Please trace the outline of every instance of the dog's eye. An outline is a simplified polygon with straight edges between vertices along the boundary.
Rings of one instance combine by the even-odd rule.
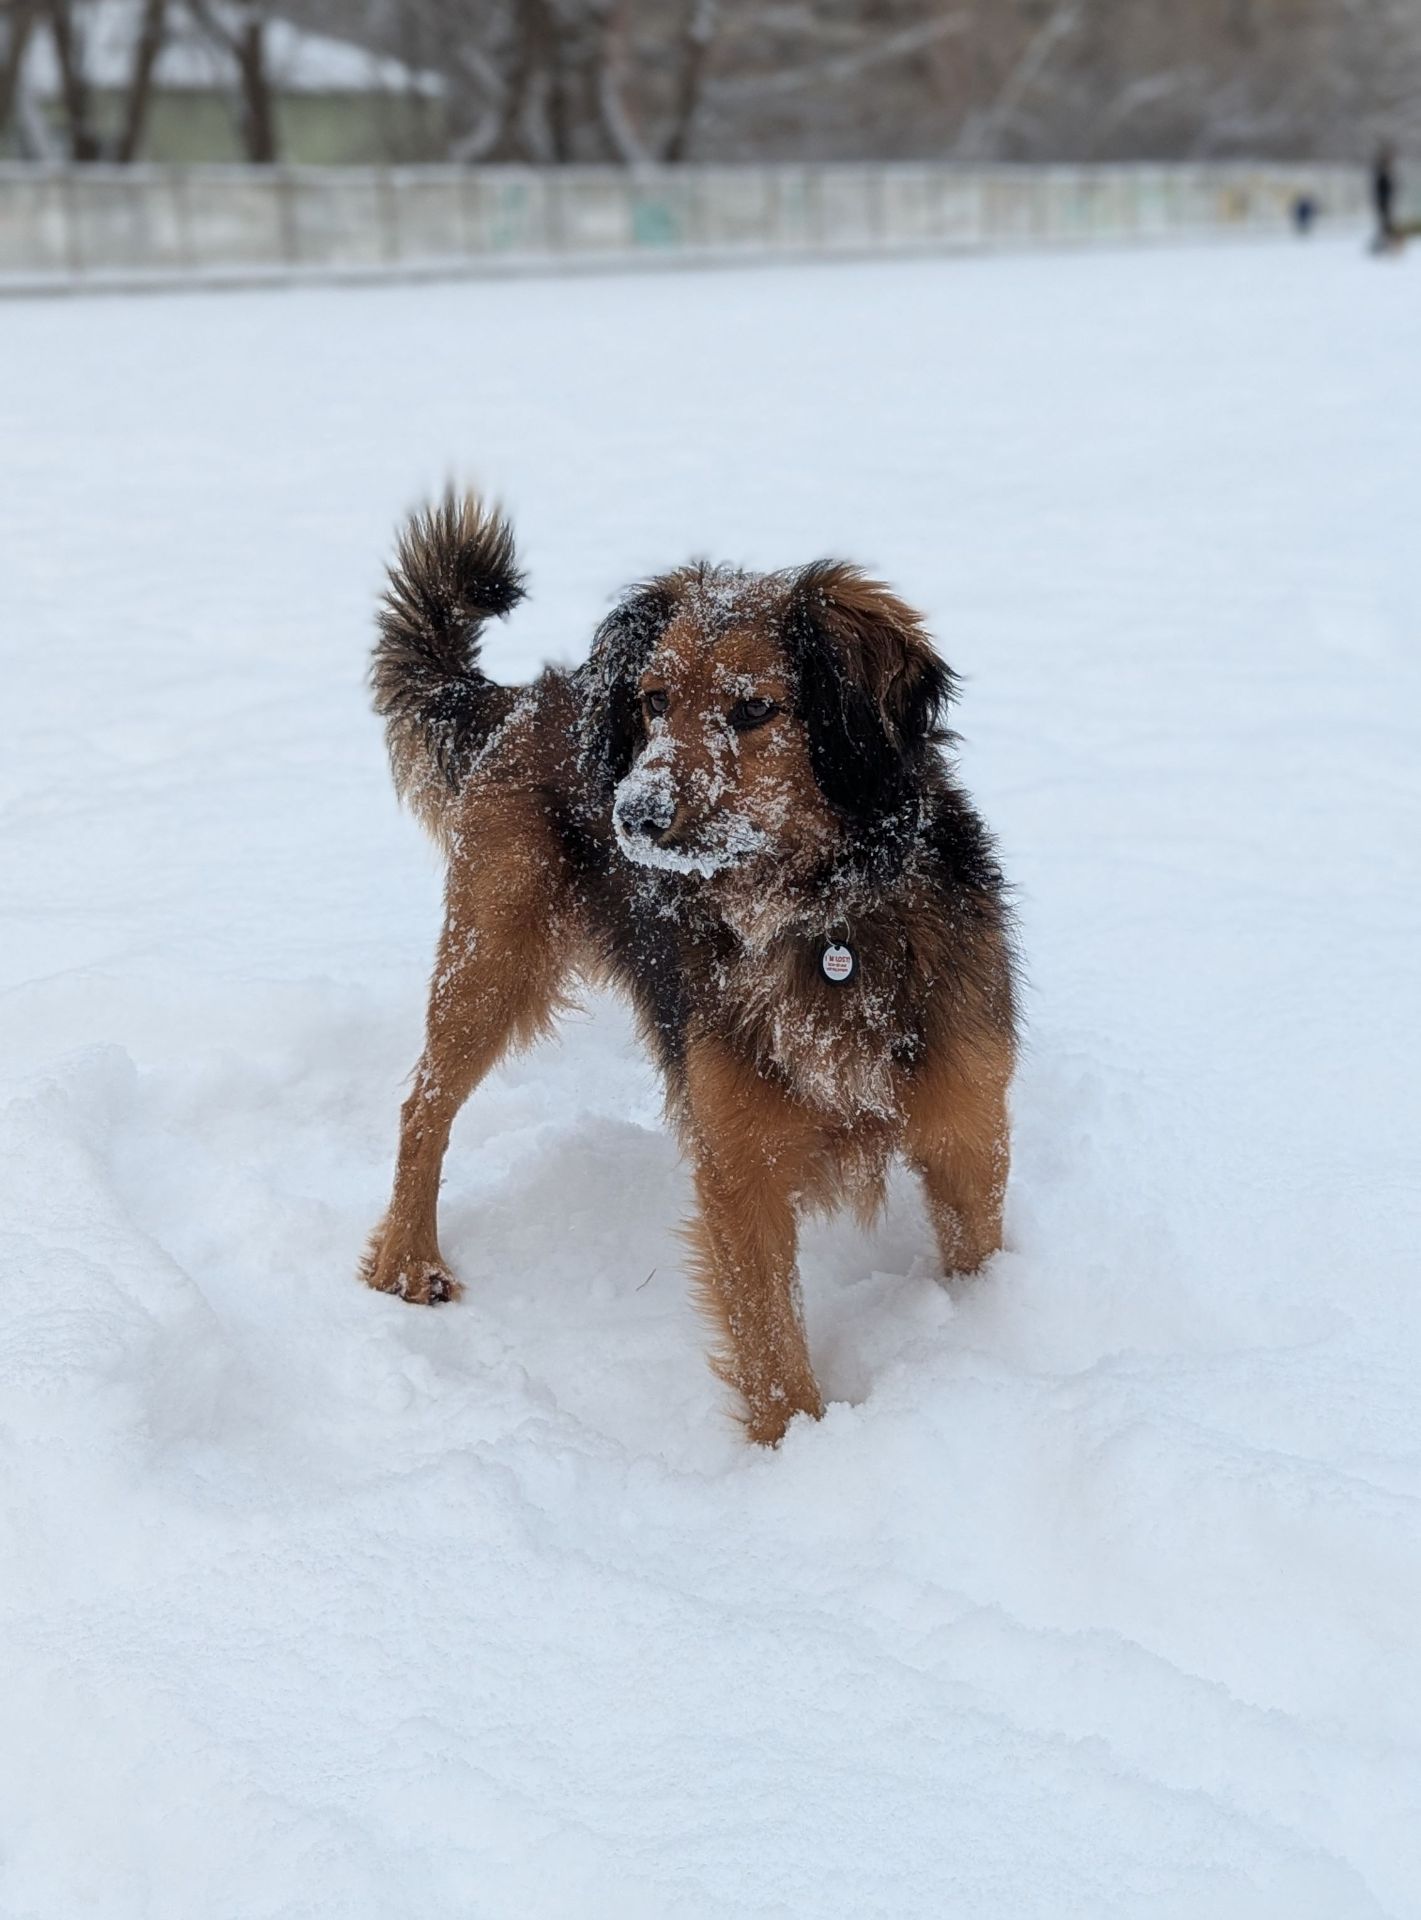
[[[647,712],[653,716],[660,716],[665,715],[669,708],[669,694],[663,690],[646,691],[642,697]]]
[[[731,724],[741,730],[750,730],[767,722],[777,710],[775,702],[764,697],[754,697],[737,702],[730,712]]]

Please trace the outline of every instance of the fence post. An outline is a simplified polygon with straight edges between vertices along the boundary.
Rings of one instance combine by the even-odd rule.
[[[276,199],[282,263],[292,266],[299,264],[299,245],[298,226],[294,201],[295,190],[294,179],[287,168],[282,167],[271,174],[273,189]]]
[[[400,258],[399,212],[393,170],[387,165],[376,169],[375,189],[381,254],[388,262]]]
[[[64,252],[68,271],[76,277],[82,277],[85,270],[85,262],[76,191],[76,168],[66,167],[60,173],[60,202],[64,231]]]
[[[188,188],[188,170],[174,166],[170,171],[178,254],[185,270],[192,273],[197,266],[190,194]]]

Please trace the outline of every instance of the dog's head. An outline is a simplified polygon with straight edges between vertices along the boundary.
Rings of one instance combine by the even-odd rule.
[[[605,621],[596,638],[590,663],[597,695],[588,745],[611,801],[614,832],[624,854],[640,864],[710,874],[768,857],[800,865],[819,862],[851,833],[864,834],[900,811],[921,780],[954,679],[931,645],[919,616],[881,585],[841,562],[822,562],[792,573],[758,576],[700,566],[664,576],[635,590]]]

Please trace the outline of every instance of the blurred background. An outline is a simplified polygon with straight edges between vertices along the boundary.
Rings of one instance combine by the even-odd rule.
[[[1421,123],[1421,7],[1412,0],[779,0],[281,0],[4,0],[0,12],[0,156],[38,161],[324,163],[418,162],[642,165],[652,162],[935,160],[1010,162],[1263,158],[1361,161],[1383,140],[1407,144]]]

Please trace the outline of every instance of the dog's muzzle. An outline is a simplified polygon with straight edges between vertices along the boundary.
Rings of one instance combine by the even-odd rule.
[[[650,757],[632,769],[617,791],[611,813],[616,840],[624,856],[638,866],[708,877],[767,847],[766,836],[735,811],[721,809],[706,816],[690,807],[668,763]]]
[[[614,809],[614,823],[619,837],[626,843],[657,847],[663,845],[673,825],[677,810],[675,798],[668,788],[660,783],[638,783],[624,788],[618,797]]]

